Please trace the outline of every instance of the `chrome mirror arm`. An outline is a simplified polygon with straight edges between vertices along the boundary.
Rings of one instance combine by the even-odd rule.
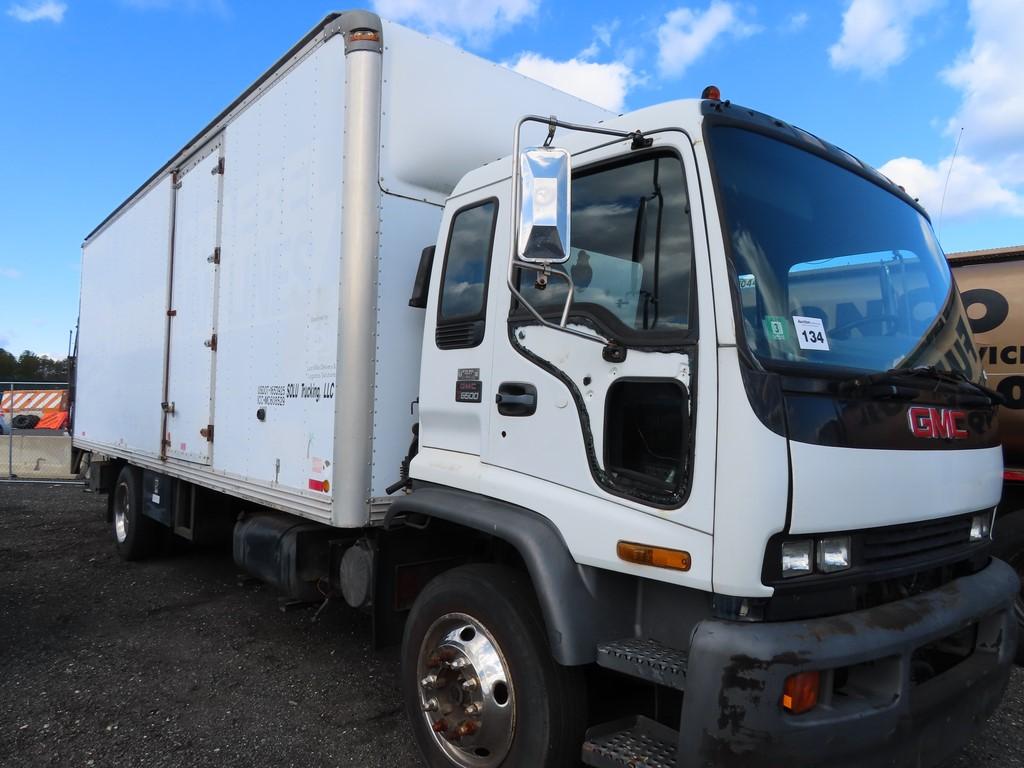
[[[573,280],[567,271],[553,270],[547,265],[543,266],[522,261],[517,258],[519,247],[518,217],[522,205],[521,192],[522,178],[520,164],[521,129],[528,121],[547,125],[548,133],[544,146],[550,146],[556,128],[613,136],[624,139],[631,138],[635,141],[640,134],[636,131],[625,131],[595,126],[590,126],[560,121],[554,115],[546,118],[536,115],[526,115],[517,122],[514,134],[512,160],[513,165],[512,180],[512,205],[510,218],[511,244],[507,278],[507,285],[514,298],[542,325],[605,345],[610,341],[598,335],[567,327],[568,316],[574,296],[575,288]],[[561,314],[560,323],[556,324],[545,319],[522,295],[516,286],[513,277],[516,269],[525,269],[542,273],[556,274],[564,278],[568,285],[566,301]]]

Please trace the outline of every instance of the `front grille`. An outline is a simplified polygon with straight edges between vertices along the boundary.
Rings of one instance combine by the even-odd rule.
[[[954,554],[970,545],[971,515],[864,531],[861,539],[860,564],[871,566],[882,566],[922,558],[930,560],[939,560]]]

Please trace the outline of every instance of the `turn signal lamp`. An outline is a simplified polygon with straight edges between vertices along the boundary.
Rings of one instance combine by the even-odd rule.
[[[619,540],[617,544],[617,556],[624,561],[637,564],[683,571],[688,571],[691,566],[691,555],[685,551],[652,546]]]
[[[719,101],[721,100],[721,96],[720,89],[714,85],[709,85],[704,88],[701,95],[701,99],[707,99]]]
[[[792,714],[802,714],[814,708],[818,702],[820,686],[820,672],[804,672],[789,676],[785,681],[784,690],[781,702],[783,709]]]

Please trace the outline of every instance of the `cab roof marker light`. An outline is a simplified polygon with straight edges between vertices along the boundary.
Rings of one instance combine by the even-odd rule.
[[[719,88],[714,85],[708,85],[702,90],[701,99],[706,99],[720,101],[721,99],[721,93]]]
[[[617,554],[620,560],[632,563],[681,571],[689,571],[691,566],[691,555],[685,551],[653,546],[620,540],[617,544]]]

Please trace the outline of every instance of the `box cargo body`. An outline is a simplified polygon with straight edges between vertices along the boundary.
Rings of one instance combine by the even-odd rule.
[[[948,259],[969,314],[974,335],[978,343],[981,362],[988,376],[988,384],[1007,399],[1000,411],[1000,434],[1006,468],[1024,469],[1024,345],[1024,246],[948,254]]]
[[[385,505],[385,488],[396,480],[411,438],[419,377],[422,313],[408,311],[407,302],[422,247],[435,241],[445,199],[465,171],[503,156],[522,107],[594,123],[608,112],[393,23],[383,22],[380,33],[360,29],[370,14],[349,11],[328,16],[84,240],[74,445],[256,502],[339,526],[365,526]]]

